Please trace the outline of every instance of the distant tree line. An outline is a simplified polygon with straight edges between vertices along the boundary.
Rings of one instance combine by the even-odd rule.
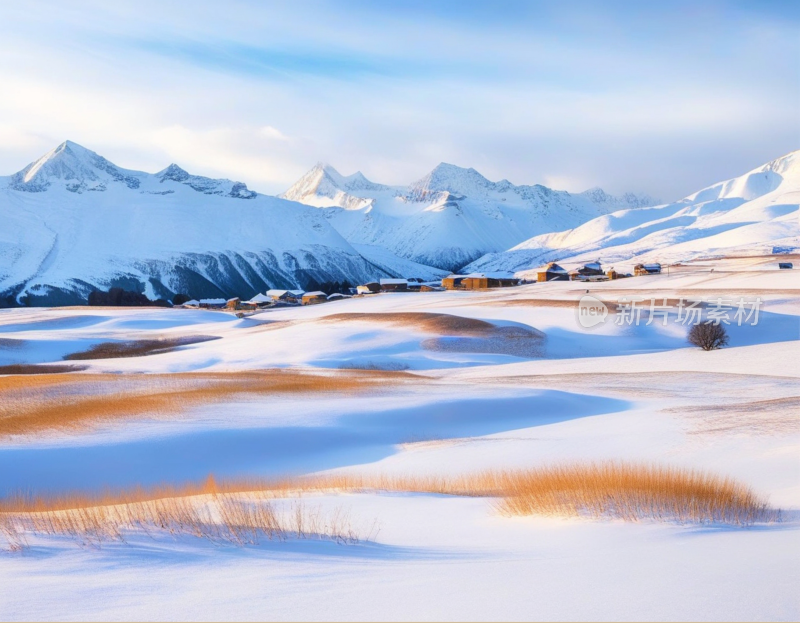
[[[319,283],[312,279],[307,288],[307,291],[321,291],[328,295],[335,293],[349,294],[350,289],[354,287],[349,281],[345,280],[341,282],[335,281],[327,281]]]
[[[96,290],[90,293],[88,299],[89,306],[123,306],[127,307],[144,306],[156,306],[169,307],[170,303],[163,299],[151,300],[143,294],[135,291],[128,291],[118,287],[115,287],[106,292]]]

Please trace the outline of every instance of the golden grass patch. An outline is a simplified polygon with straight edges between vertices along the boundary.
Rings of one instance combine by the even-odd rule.
[[[206,336],[199,335],[168,338],[131,340],[119,342],[105,342],[93,345],[85,351],[65,355],[63,360],[91,360],[117,358],[138,357],[175,351],[178,347],[220,339],[218,336]]]
[[[238,396],[360,392],[385,386],[388,379],[394,384],[419,378],[404,372],[372,371],[331,372],[327,374],[308,373],[291,370],[273,369],[269,370],[223,373],[196,373],[133,375],[95,374],[51,374],[31,376],[0,376],[0,436],[31,434],[49,430],[67,430],[85,427],[93,423],[137,417],[162,417],[180,414],[197,405],[220,402]]]
[[[444,335],[477,336],[490,332],[496,327],[492,324],[482,320],[441,313],[421,312],[395,312],[393,313],[344,313],[334,314],[321,318],[320,321],[327,322],[337,322],[360,321],[383,323],[416,328],[422,331]]]
[[[120,538],[124,529],[158,530],[239,544],[258,542],[259,537],[270,538],[309,532],[335,539],[358,540],[349,520],[313,520],[295,510],[289,519],[279,518],[269,501],[279,498],[297,498],[307,494],[357,492],[411,492],[494,498],[497,510],[504,516],[533,515],[633,521],[649,520],[685,523],[746,525],[780,520],[780,511],[771,508],[748,487],[732,479],[697,470],[635,463],[606,462],[558,465],[526,470],[487,471],[460,476],[331,474],[273,480],[255,479],[217,482],[212,476],[203,482],[174,487],[164,486],[146,490],[142,488],[93,496],[70,493],[53,497],[11,497],[0,501],[0,530],[12,548],[23,545],[25,534],[64,534],[86,541]]]

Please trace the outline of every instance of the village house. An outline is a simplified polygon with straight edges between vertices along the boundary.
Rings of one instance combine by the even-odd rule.
[[[247,303],[254,305],[260,308],[268,306],[273,303],[273,299],[265,294],[259,293],[250,299]]]
[[[442,286],[447,290],[463,289],[462,282],[468,276],[464,275],[452,274],[442,279]]]
[[[380,287],[383,292],[393,292],[408,291],[408,281],[405,279],[396,279],[380,279]]]
[[[661,274],[661,265],[658,263],[652,263],[650,264],[637,264],[634,268],[634,275],[638,276],[654,274]]]
[[[328,301],[328,295],[321,291],[314,291],[312,292],[307,292],[302,295],[301,301],[303,305],[310,305],[315,304],[324,303]]]
[[[577,281],[604,281],[610,278],[605,274],[599,261],[594,262],[590,262],[579,268],[571,271],[569,273],[570,280]]]
[[[301,290],[291,290],[271,289],[267,291],[266,295],[276,302],[293,303],[300,303],[305,292]]]
[[[537,271],[537,282],[562,281],[569,281],[569,274],[565,269],[554,262],[550,262],[544,267]]]

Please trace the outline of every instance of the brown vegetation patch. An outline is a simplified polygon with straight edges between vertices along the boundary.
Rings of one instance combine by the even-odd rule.
[[[498,326],[486,321],[447,314],[420,312],[404,312],[400,313],[350,313],[336,314],[323,318],[322,321],[337,322],[359,321],[380,322],[407,327],[413,327],[425,332],[436,334],[440,337],[428,339],[422,342],[422,347],[428,350],[444,352],[465,353],[498,354],[526,357],[539,357],[543,355],[544,334],[532,328],[523,326]]]
[[[483,335],[493,330],[495,325],[482,320],[441,313],[419,312],[399,312],[395,313],[343,313],[326,316],[320,321],[329,322],[342,322],[355,321],[378,322],[407,327],[413,327],[425,332],[443,335],[474,336]]]
[[[216,336],[183,336],[185,337],[135,340],[120,342],[106,342],[94,345],[85,351],[65,355],[63,360],[89,360],[132,357],[137,357],[170,352],[182,346],[205,342],[220,339]]]
[[[11,364],[9,365],[0,366],[0,375],[19,375],[42,374],[53,374],[74,372],[85,370],[86,366],[59,365],[57,364]]]
[[[84,427],[93,423],[139,417],[166,417],[178,415],[197,405],[219,402],[238,396],[303,393],[341,393],[377,390],[383,387],[413,379],[418,383],[420,378],[405,372],[371,371],[332,372],[328,374],[316,374],[280,369],[229,373],[195,373],[136,375],[84,374],[72,375],[60,374],[0,377],[0,436],[29,434],[50,430],[66,430]]]
[[[311,508],[300,502],[277,506],[256,493],[245,496],[214,491],[206,494],[83,506],[52,510],[40,507],[33,510],[14,510],[0,511],[0,537],[4,537],[9,551],[19,551],[28,547],[28,535],[47,536],[67,536],[82,545],[99,545],[104,542],[125,540],[126,532],[138,532],[153,536],[159,533],[172,536],[189,536],[208,540],[214,543],[240,546],[257,545],[264,540],[284,541],[288,538],[333,540],[338,543],[349,544],[372,540],[377,532],[375,523],[366,530],[355,528],[348,512],[338,507],[326,513],[321,507]]]

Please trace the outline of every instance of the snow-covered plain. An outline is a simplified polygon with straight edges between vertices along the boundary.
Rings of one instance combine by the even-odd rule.
[[[210,472],[223,477],[344,472],[378,474],[462,474],[482,470],[612,459],[700,468],[742,480],[784,512],[780,523],[747,527],[503,517],[487,499],[415,494],[305,495],[305,501],[325,508],[346,507],[356,523],[381,526],[373,541],[352,545],[298,539],[239,548],[188,538],[128,534],[125,541],[84,548],[69,539],[36,537],[23,552],[0,552],[1,619],[159,619],[796,620],[800,612],[800,390],[800,279],[796,270],[777,270],[778,256],[691,262],[666,274],[593,284],[554,282],[492,291],[379,294],[310,307],[269,310],[240,320],[224,312],[172,309],[12,309],[0,311],[0,363],[63,363],[62,357],[101,342],[199,335],[221,338],[143,357],[76,361],[89,368],[69,376],[100,372],[130,375],[161,373],[231,372],[280,367],[321,372],[359,367],[407,371],[404,380],[364,394],[320,394],[249,397],[189,408],[179,416],[119,420],[80,429],[0,438],[0,488],[52,492],[203,479]],[[730,347],[710,353],[689,347],[673,306],[667,324],[616,325],[613,312],[605,324],[586,330],[576,320],[577,299],[588,290],[607,303],[636,295],[648,299],[760,297],[763,301],[757,326],[730,326]],[[436,313],[484,320],[501,327],[532,328],[545,335],[529,357],[499,347],[487,353],[481,338],[436,334],[407,315],[402,323],[386,323],[374,314]],[[442,348],[443,340],[458,341],[459,348]]]

